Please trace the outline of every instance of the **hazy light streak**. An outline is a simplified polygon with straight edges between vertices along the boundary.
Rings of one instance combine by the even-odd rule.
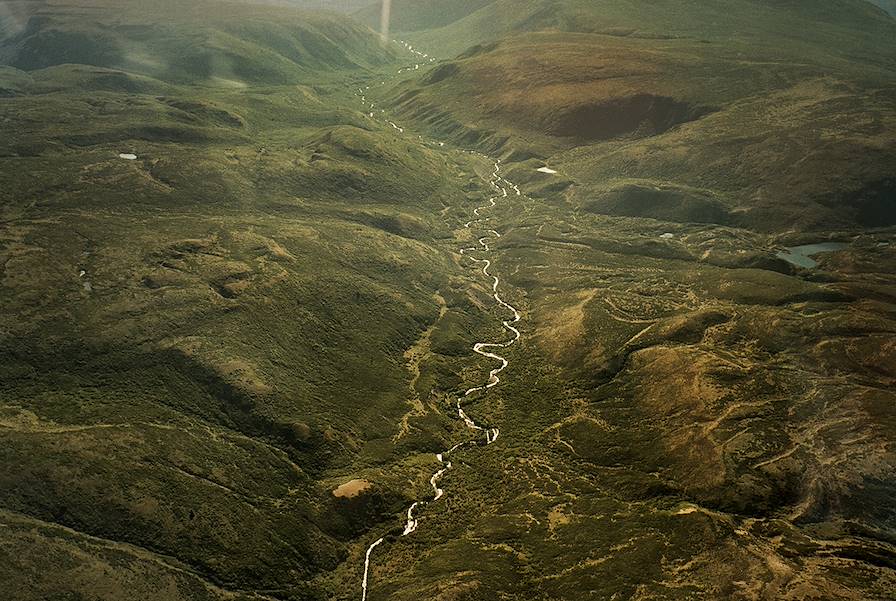
[[[380,25],[382,42],[388,42],[391,17],[391,8],[392,0],[382,0],[382,8]]]

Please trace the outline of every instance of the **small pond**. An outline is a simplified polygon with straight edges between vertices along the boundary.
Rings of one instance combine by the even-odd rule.
[[[777,253],[777,257],[783,259],[796,266],[808,269],[814,268],[818,263],[811,257],[819,254],[841,250],[847,248],[849,244],[837,242],[825,242],[784,248],[785,250]]]

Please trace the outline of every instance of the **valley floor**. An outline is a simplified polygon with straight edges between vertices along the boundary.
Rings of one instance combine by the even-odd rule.
[[[601,214],[576,202],[564,163],[484,157],[387,111],[390,76],[421,58],[404,54],[399,65],[335,75],[314,86],[195,87],[142,81],[143,93],[120,89],[107,72],[68,65],[34,75],[2,72],[19,87],[0,102],[0,117],[13,133],[0,142],[0,592],[14,599],[281,600],[360,600],[366,575],[368,600],[887,599],[896,588],[896,454],[896,232],[891,228],[766,234],[738,227]],[[839,241],[810,268],[796,268],[777,256],[785,247]]]
[[[781,243],[749,231],[723,227],[597,216],[566,208],[560,197],[509,194],[494,207],[496,266],[511,283],[511,302],[523,307],[522,337],[508,372],[509,376],[476,411],[501,428],[501,438],[463,461],[440,481],[453,490],[443,509],[421,512],[419,528],[375,551],[368,598],[687,599],[802,599],[806,598],[885,599],[894,586],[891,491],[884,483],[893,466],[891,446],[893,356],[893,231],[882,230],[864,237],[841,233],[830,254],[816,255],[819,269],[798,272],[774,261]],[[525,166],[510,164],[506,177],[529,179]],[[447,154],[462,165],[481,159],[450,149]],[[744,255],[758,265],[765,261],[769,268],[747,267]]]

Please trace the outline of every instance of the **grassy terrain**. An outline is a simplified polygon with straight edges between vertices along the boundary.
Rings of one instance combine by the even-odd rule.
[[[893,473],[893,221],[894,116],[892,22],[864,3],[827,5],[718,2],[682,9],[680,3],[600,3],[507,1],[466,12],[467,3],[452,3],[465,17],[447,25],[432,5],[420,2],[404,37],[430,54],[451,58],[386,92],[400,119],[444,139],[489,150],[508,160],[507,177],[521,185],[528,198],[510,198],[494,224],[503,234],[496,263],[511,285],[510,303],[525,306],[524,337],[497,396],[479,410],[503,426],[501,439],[450,476],[446,484],[463,489],[411,539],[397,539],[373,574],[376,598],[677,599],[886,599],[894,585],[893,488],[886,483]],[[827,256],[815,271],[799,271],[774,256],[778,245],[823,239],[852,241],[847,250]],[[547,163],[558,175],[536,173]]]
[[[550,199],[522,198],[500,204],[492,225],[503,232],[495,264],[509,279],[509,301],[525,308],[523,338],[496,396],[476,410],[503,428],[499,442],[462,459],[463,469],[450,473],[444,485],[464,492],[426,515],[425,526],[411,537],[394,541],[373,571],[373,598],[549,599],[614,598],[673,599],[886,599],[894,584],[893,489],[886,482],[893,469],[893,309],[893,231],[855,238],[847,250],[829,256],[815,273],[796,273],[774,261],[774,247],[785,240],[734,228],[577,213]],[[521,180],[525,166],[510,167],[507,178]]]
[[[460,143],[475,142],[514,159],[550,162],[564,177],[542,179],[565,190],[568,200],[586,211],[741,226],[764,230],[891,226],[896,220],[892,200],[894,185],[889,166],[896,161],[894,132],[896,55],[889,41],[896,33],[896,23],[865,3],[840,3],[826,11],[811,11],[801,2],[784,6],[745,2],[712,2],[691,11],[680,10],[677,3],[653,3],[649,11],[625,2],[607,2],[594,11],[572,1],[549,5],[535,2],[496,2],[449,26],[418,34],[424,49],[436,55],[478,45],[397,88],[393,99],[402,115]]]
[[[436,3],[422,3],[411,31],[424,30],[426,43],[449,56],[459,53],[474,45],[496,41],[517,33],[551,30],[570,32],[666,39],[693,39],[740,44],[747,42],[752,52],[773,50],[783,57],[796,52],[806,59],[813,56],[862,58],[873,61],[889,61],[894,51],[886,36],[893,26],[892,20],[864,0],[818,3],[805,0],[783,3],[760,0],[714,0],[684,9],[679,1],[667,0],[651,3],[649,8],[633,0],[600,1],[596,4],[588,0],[492,0],[480,8],[464,0],[450,3],[459,9],[449,14],[459,18],[447,23],[440,15],[444,13]],[[403,12],[400,3],[394,12]]]
[[[390,27],[392,31],[404,33],[423,30],[429,30],[450,25],[491,4],[493,0],[456,0],[449,2],[445,2],[437,0],[393,0],[391,4]],[[382,2],[369,2],[367,6],[355,13],[354,17],[374,28],[379,27],[382,10]]]
[[[186,48],[219,33],[212,24],[145,12],[134,3],[123,15],[96,5],[90,21],[69,6],[43,5],[27,33],[4,46],[17,57],[3,72],[2,209],[2,452],[4,594],[40,600],[92,593],[115,599],[121,590],[142,591],[143,599],[229,598],[232,590],[292,599],[323,598],[312,578],[346,559],[346,540],[401,509],[406,493],[396,480],[380,482],[358,506],[339,502],[331,493],[342,477],[393,460],[395,426],[410,408],[406,399],[410,378],[401,356],[440,314],[432,294],[461,272],[439,241],[451,234],[439,211],[465,194],[446,159],[399,137],[348,106],[357,76],[394,59],[373,34],[329,16],[290,16],[296,24],[259,22],[304,48],[325,27],[338,53],[323,52],[312,62],[250,51],[241,86],[220,85],[220,75],[195,71]],[[166,67],[126,70],[132,64],[114,59],[74,65],[47,40],[62,34],[93,37],[120,18],[115,45],[141,38]],[[247,39],[256,25],[238,20],[240,8],[227,5],[215,14]],[[23,64],[24,49],[39,50],[35,63]],[[357,63],[345,59],[352,47],[359,53]]]
[[[307,82],[324,83],[328,74],[341,70],[382,65],[393,58],[380,47],[379,40],[365,28],[332,14],[300,11],[286,7],[205,1],[180,2],[164,0],[150,6],[130,0],[114,3],[103,0],[95,0],[73,4],[49,1],[5,3],[0,63],[29,71],[69,63],[117,69],[170,82],[221,87]]]
[[[364,27],[332,15],[239,4],[94,2],[9,2],[0,11],[0,330],[0,596],[24,600],[65,599],[358,599],[366,546],[385,535],[372,560],[370,599],[886,599],[896,584],[893,412],[896,242],[892,225],[892,51],[882,39],[893,28],[873,9],[852,1],[809,12],[808,3],[717,2],[686,14],[663,1],[632,31],[634,3],[528,2],[396,3],[397,18],[427,53],[486,44],[431,69],[398,72],[419,60]],[[502,429],[495,444],[462,450],[442,482],[447,496],[421,510],[419,531],[399,538],[408,504],[430,497],[436,454],[470,435],[451,410],[457,393],[482,381],[493,363],[471,353],[475,341],[505,339],[489,282],[457,251],[479,234],[462,226],[489,196],[490,160],[462,151],[473,147],[503,155],[505,175],[525,192],[500,199],[487,224],[503,233],[492,256],[503,296],[523,311],[522,336],[499,386],[467,407],[476,420]],[[821,240],[847,243],[810,270],[797,269],[775,255],[781,247]],[[772,39],[798,22],[800,31],[775,47]]]

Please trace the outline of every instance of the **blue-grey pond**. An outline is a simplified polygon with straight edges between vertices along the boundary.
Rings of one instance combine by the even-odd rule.
[[[777,253],[778,257],[783,259],[796,266],[809,269],[813,268],[818,264],[812,257],[820,254],[840,250],[848,247],[849,245],[845,243],[833,242],[826,242],[785,248],[785,250]]]

